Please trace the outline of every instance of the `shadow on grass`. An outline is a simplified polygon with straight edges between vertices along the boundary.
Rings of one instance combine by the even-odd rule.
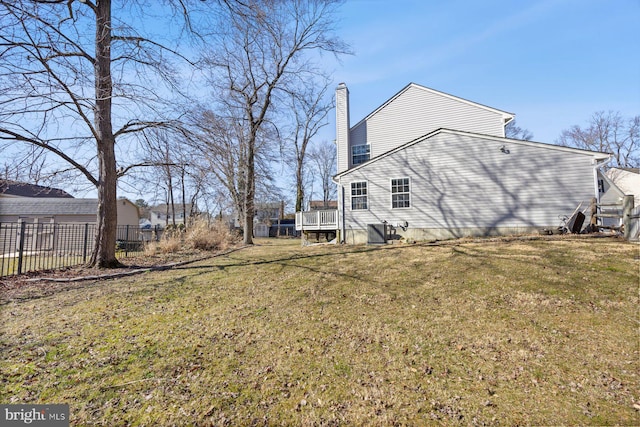
[[[531,259],[526,259],[507,253],[488,252],[471,246],[475,243],[494,243],[498,245],[507,245],[512,241],[478,242],[447,240],[409,245],[357,246],[325,246],[326,250],[319,252],[309,252],[302,248],[298,249],[292,246],[274,247],[274,259],[264,256],[249,258],[243,258],[233,255],[250,248],[256,248],[260,246],[242,246],[202,259],[193,260],[181,265],[160,266],[151,271],[142,271],[146,273],[160,271],[181,271],[185,274],[177,274],[166,281],[158,283],[155,288],[177,283],[184,284],[188,278],[195,278],[216,271],[224,271],[234,268],[241,268],[257,266],[279,265],[282,270],[294,268],[360,282],[366,281],[358,275],[333,270],[326,268],[329,260],[335,258],[338,263],[346,262],[341,259],[351,254],[374,254],[381,251],[404,251],[417,248],[451,247],[452,255],[472,259],[476,259],[481,262],[485,260],[508,259],[513,262],[525,264],[530,268],[535,268],[537,264],[550,264],[542,259],[535,262]],[[105,277],[101,278],[89,277],[83,282],[29,284],[25,286],[25,291],[9,297],[0,289],[0,307],[10,302],[24,302],[47,297],[59,293],[85,287],[97,288],[112,285],[115,277]],[[282,256],[280,251],[292,251],[288,255]],[[319,261],[313,265],[301,261]],[[475,265],[467,265],[467,270],[473,269]],[[219,261],[215,264],[207,262],[214,259]],[[563,263],[558,260],[554,258],[554,263]],[[561,258],[562,254],[553,253]],[[461,258],[461,266],[465,262]],[[148,288],[148,284],[140,288]],[[370,277],[365,280],[370,283]]]
[[[287,256],[270,259],[266,258],[256,259],[244,259],[227,256],[231,261],[236,261],[222,265],[206,265],[177,267],[175,270],[198,271],[193,277],[206,274],[212,271],[224,271],[228,269],[267,265],[280,265],[282,269],[289,268],[303,269],[311,272],[328,274],[357,281],[365,281],[360,277],[352,274],[342,273],[334,271],[327,271],[323,269],[296,263],[296,261],[327,259],[353,254],[372,253],[377,251],[400,250],[405,250],[411,248],[411,246],[360,246],[358,247],[349,247],[354,249],[324,252],[320,253],[303,253],[305,254],[295,253]]]

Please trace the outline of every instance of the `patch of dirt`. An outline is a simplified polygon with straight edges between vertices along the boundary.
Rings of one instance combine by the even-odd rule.
[[[6,277],[0,279],[0,305],[4,305],[11,301],[20,300],[25,300],[50,295],[61,290],[78,287],[82,286],[82,282],[68,282],[68,284],[52,281],[33,281],[33,279],[48,278],[60,279],[61,278],[74,278],[92,274],[101,270],[84,268],[69,268],[61,270],[57,270],[28,273],[23,275]]]
[[[83,266],[66,267],[62,269],[31,272],[16,276],[4,277],[0,279],[0,305],[17,300],[24,300],[47,296],[59,291],[87,286],[88,282],[111,279],[142,273],[147,271],[168,269],[221,255],[239,249],[234,248],[230,250],[215,252],[200,251],[192,252],[180,252],[150,256],[141,255],[129,257],[119,260],[125,265],[121,268],[107,269],[91,268]]]

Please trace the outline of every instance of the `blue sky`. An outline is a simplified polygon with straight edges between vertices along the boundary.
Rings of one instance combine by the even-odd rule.
[[[349,88],[352,126],[408,84],[412,82],[515,114],[518,125],[533,132],[535,141],[554,143],[562,131],[576,124],[584,126],[593,113],[600,110],[620,111],[626,117],[640,115],[640,0],[347,0],[338,10],[336,25],[338,35],[351,46],[354,53],[337,62],[325,55],[325,65],[332,73],[334,83],[345,82]],[[329,125],[322,129],[318,139],[335,140],[335,115],[331,112]],[[282,170],[282,180],[288,182],[291,174]],[[120,193],[135,199],[135,195]]]
[[[598,0],[484,1],[454,0],[441,1],[399,0],[349,0],[340,8],[338,26],[340,36],[351,45],[354,54],[335,64],[334,81],[346,83],[350,91],[351,121],[353,125],[409,83],[413,82],[516,114],[517,124],[533,132],[535,141],[553,143],[563,130],[575,124],[583,126],[596,110],[615,110],[628,117],[640,114],[640,0]],[[333,118],[322,134],[323,139],[334,140],[335,132]]]

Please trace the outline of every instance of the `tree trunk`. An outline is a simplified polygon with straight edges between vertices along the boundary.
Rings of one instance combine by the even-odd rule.
[[[295,212],[299,212],[303,210],[304,193],[303,186],[303,167],[302,160],[298,159],[296,171],[296,197]]]
[[[96,103],[95,108],[95,121],[97,136],[97,150],[99,165],[97,225],[95,247],[88,265],[101,268],[112,268],[121,266],[115,255],[117,228],[117,207],[116,192],[117,180],[115,150],[115,139],[112,128],[111,106],[112,84],[111,69],[111,0],[99,0],[96,5],[96,47],[95,80]]]
[[[98,206],[96,240],[94,252],[89,265],[101,268],[113,268],[121,266],[121,263],[116,259],[115,255],[117,231],[117,210],[116,187],[116,176],[114,144],[103,140],[98,144],[103,146],[98,151],[99,156],[100,172],[101,179],[98,188]]]
[[[167,189],[165,197],[165,229],[169,224],[169,209],[170,203],[169,192]]]
[[[329,204],[329,195],[330,191],[328,179],[324,179],[323,182],[323,205],[325,209],[327,209]]]
[[[168,199],[167,206],[167,217],[166,224],[169,225],[169,214],[171,210],[172,223],[174,227],[176,225],[175,218],[175,208],[174,201],[173,184],[171,168],[169,165],[169,160],[168,147],[166,147],[165,160],[167,163],[166,167],[167,179],[168,190],[167,201]]]
[[[255,189],[255,155],[254,151],[255,145],[255,137],[248,144],[247,169],[245,204],[243,238],[243,244],[253,244],[253,220],[255,211],[254,207]]]
[[[183,223],[186,229],[187,223],[186,198],[185,189],[185,167],[183,164],[181,167],[181,180],[182,202],[182,213]]]
[[[174,199],[174,195],[173,190],[172,183],[170,183],[170,204],[171,208],[172,224],[175,228],[176,224],[175,207]]]

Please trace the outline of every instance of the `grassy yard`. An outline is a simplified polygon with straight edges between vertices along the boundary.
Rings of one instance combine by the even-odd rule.
[[[458,241],[438,245],[346,246],[301,247],[298,241],[263,240],[256,246],[172,270],[113,280],[61,286],[55,293],[27,291],[28,297],[2,300],[0,403],[69,403],[72,425],[310,425],[638,425],[640,396],[639,301],[640,247],[617,239],[493,241]]]

